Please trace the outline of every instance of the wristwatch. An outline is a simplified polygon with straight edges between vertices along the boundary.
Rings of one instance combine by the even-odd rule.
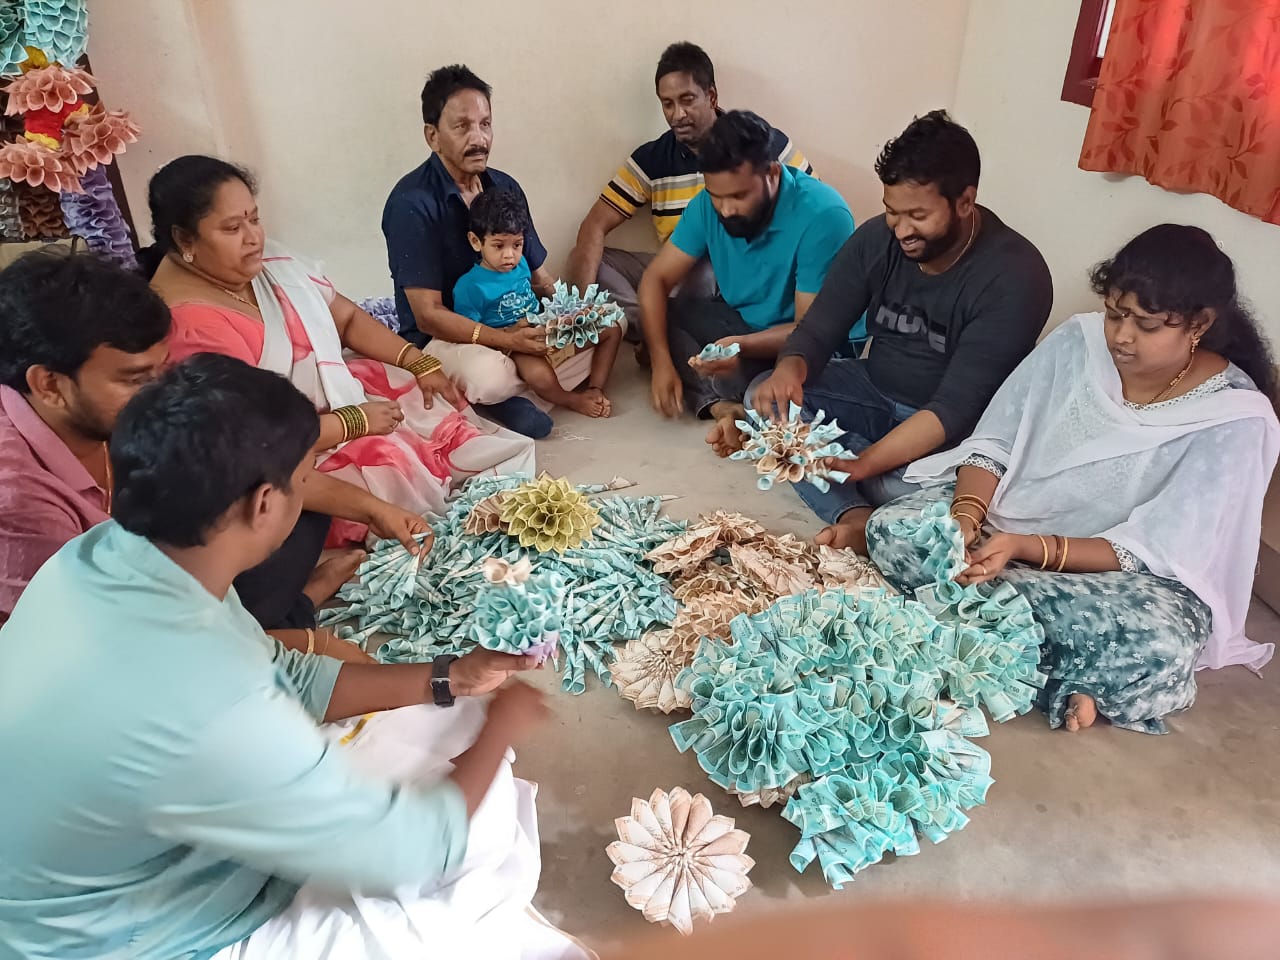
[[[434,658],[432,665],[432,674],[430,684],[434,705],[441,707],[452,707],[456,701],[450,685],[449,674],[450,665],[459,658],[455,655],[445,654]]]

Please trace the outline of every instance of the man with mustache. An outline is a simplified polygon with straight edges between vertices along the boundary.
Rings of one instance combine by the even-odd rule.
[[[840,250],[813,305],[781,348],[774,372],[748,392],[748,403],[765,416],[785,415],[791,402],[802,404],[806,420],[822,409],[848,431],[842,441],[858,457],[834,462],[850,479],[824,493],[806,482],[795,485],[798,495],[829,525],[817,535],[816,543],[866,552],[865,526],[873,508],[914,488],[901,481],[906,464],[966,438],[1000,385],[1034,346],[1053,305],[1050,272],[1036,247],[975,201],[981,160],[972,136],[940,109],[915,119],[898,138],[888,141],[876,163],[886,213],[865,223]],[[832,358],[855,322],[866,313],[872,343],[864,359]],[[741,444],[731,423],[707,438],[722,457]]]
[[[488,327],[453,312],[453,290],[457,280],[477,263],[468,235],[469,204],[485,189],[501,189],[514,193],[527,208],[527,197],[513,177],[487,166],[493,135],[489,85],[462,64],[438,68],[428,76],[421,94],[425,138],[432,152],[428,160],[402,178],[390,192],[382,219],[402,336],[423,347],[430,339],[430,350],[479,411],[523,435],[540,438],[550,433],[551,419],[527,399],[516,395],[525,389],[510,354],[546,355],[545,330],[522,321],[503,328]],[[555,282],[545,264],[547,254],[531,221],[524,235],[523,253],[531,272],[531,286],[538,296],[551,296]]]
[[[703,189],[703,177],[698,165],[699,146],[720,114],[713,62],[703,49],[689,41],[668,45],[658,61],[654,84],[669,130],[660,137],[636,148],[614,175],[582,221],[566,270],[567,279],[581,287],[597,282],[610,292],[632,321],[628,333],[640,334],[636,287],[654,254],[606,247],[606,237],[648,203],[659,244],[667,242],[689,202]],[[781,163],[812,174],[810,163],[784,132],[772,128],[770,153]],[[716,287],[708,263],[704,260],[684,279],[677,296],[711,297]]]
[[[690,201],[671,238],[645,271],[639,289],[640,316],[652,366],[651,398],[654,408],[669,418],[678,416],[686,406],[698,417],[731,421],[740,413],[743,393],[753,377],[771,368],[792,327],[805,316],[838,249],[853,232],[854,221],[844,200],[832,187],[777,160],[771,126],[750,111],[730,111],[718,117],[699,147],[698,160],[706,188]],[[668,299],[704,256],[709,259],[720,296]],[[710,342],[739,348],[733,359],[705,362],[696,357]]]

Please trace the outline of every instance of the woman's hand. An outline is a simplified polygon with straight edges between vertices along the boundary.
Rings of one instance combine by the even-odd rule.
[[[468,404],[465,396],[457,384],[441,370],[437,370],[431,373],[422,375],[416,379],[422,393],[425,408],[430,409],[433,405],[433,395],[439,395],[449,404],[456,409],[462,409]]]
[[[368,421],[369,426],[368,435],[385,436],[393,432],[404,419],[403,410],[398,402],[377,400],[379,401],[369,401],[360,405]]]
[[[956,577],[956,582],[963,586],[987,582],[1000,574],[1012,560],[1027,560],[1028,541],[1034,543],[1038,552],[1039,546],[1037,538],[1001,532],[997,532],[981,543],[965,552],[969,566]]]
[[[981,534],[981,527],[972,517],[963,514],[959,515],[953,514],[953,518],[957,521],[964,539],[963,541],[966,548],[972,548],[980,538]]]
[[[369,510],[366,522],[371,532],[380,539],[395,539],[400,541],[412,555],[429,552],[433,544],[434,536],[425,519],[416,514],[385,501],[379,500]],[[420,543],[415,537],[422,534],[428,534]]]

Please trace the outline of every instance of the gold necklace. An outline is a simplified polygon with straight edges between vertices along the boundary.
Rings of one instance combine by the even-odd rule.
[[[261,308],[253,301],[235,293],[235,292],[215,281],[204,273],[189,265],[184,262],[183,266],[186,270],[217,289],[236,300],[256,310],[261,314]]]
[[[251,307],[261,313],[260,307],[253,301],[237,294],[233,291],[209,280],[209,282],[213,285],[229,296],[238,301]]]
[[[110,460],[108,444],[104,441],[102,445],[103,456],[105,468],[106,488],[106,512],[109,517],[112,513],[113,489],[114,486],[112,469]]]
[[[1187,363],[1184,367],[1170,382],[1163,390],[1150,400],[1140,405],[1145,406],[1151,406],[1164,399],[1180,383],[1190,370],[1194,362],[1194,358],[1198,342],[1193,340],[1191,348],[1191,355]]]
[[[976,237],[976,229],[978,224],[979,214],[979,209],[975,206],[973,214],[971,218],[971,230],[970,235],[965,245],[960,252],[946,268],[933,275],[939,275],[946,272],[957,264],[967,252]],[[926,273],[923,263],[917,263],[918,268],[922,273]]]

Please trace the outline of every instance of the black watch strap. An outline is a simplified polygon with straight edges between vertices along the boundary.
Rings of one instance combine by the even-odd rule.
[[[455,655],[445,654],[434,658],[432,665],[432,674],[430,684],[433,704],[442,707],[450,707],[454,705],[455,699],[449,681],[449,669],[451,664],[458,659]]]

